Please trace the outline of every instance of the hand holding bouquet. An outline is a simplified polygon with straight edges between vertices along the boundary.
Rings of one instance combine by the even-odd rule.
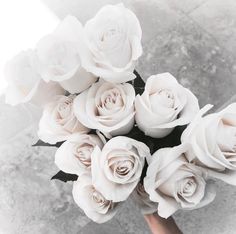
[[[35,49],[24,51],[11,60],[6,67],[6,77],[8,84],[6,92],[6,102],[13,105],[20,103],[30,102],[42,108],[42,116],[39,123],[38,135],[40,140],[36,145],[56,146],[55,162],[60,171],[52,178],[64,181],[74,181],[72,194],[76,203],[91,220],[101,223],[111,219],[130,195],[144,214],[151,214],[157,211],[161,217],[167,218],[180,209],[188,210],[202,207],[210,203],[216,196],[214,185],[209,179],[214,178],[236,186],[236,102],[230,105],[220,112],[204,115],[211,107],[209,104],[200,110],[196,96],[189,90],[181,85],[169,72],[150,76],[145,84],[135,68],[136,63],[142,53],[141,37],[143,33],[136,15],[122,4],[105,6],[83,26],[74,16],[67,16],[54,31],[40,40]]]

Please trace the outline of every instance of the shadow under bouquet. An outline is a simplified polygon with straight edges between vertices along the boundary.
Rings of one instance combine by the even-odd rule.
[[[73,181],[72,195],[76,203],[90,219],[98,223],[106,222],[112,218],[127,198],[131,196],[144,214],[158,213],[162,218],[167,218],[180,209],[195,209],[209,204],[216,196],[214,185],[210,179],[219,179],[236,186],[236,103],[231,104],[217,113],[205,114],[213,106],[207,105],[200,110],[196,96],[188,89],[184,87],[169,72],[150,76],[145,83],[135,68],[137,62],[142,53],[141,37],[142,31],[138,20],[134,13],[122,4],[105,6],[83,26],[74,16],[67,16],[52,33],[44,37],[37,43],[36,48],[21,52],[6,65],[6,77],[8,84],[6,95],[6,102],[13,105],[29,102],[42,107],[42,113],[38,131],[39,141],[33,146],[58,146],[55,156],[55,163],[60,171],[51,178],[66,182]]]

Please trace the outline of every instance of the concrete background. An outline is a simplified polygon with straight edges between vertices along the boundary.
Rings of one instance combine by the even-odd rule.
[[[230,0],[128,0],[123,2],[135,12],[140,20],[143,31],[143,43],[144,53],[138,64],[137,69],[145,79],[150,75],[167,71],[171,72],[184,85],[192,90],[198,96],[201,106],[207,103],[215,104],[215,110],[232,97],[236,92],[236,0]],[[95,224],[85,217],[82,211],[74,204],[71,193],[71,184],[64,184],[57,181],[48,180],[57,170],[53,162],[55,149],[51,148],[34,148],[30,145],[37,140],[35,134],[34,121],[23,105],[15,108],[5,105],[1,98],[0,106],[0,234],[111,234],[149,234],[148,229],[140,213],[131,201],[126,202],[119,214],[111,221],[102,225]],[[214,203],[202,209],[187,212],[179,211],[174,216],[178,224],[184,233],[199,234],[236,234],[236,188],[220,182],[216,182],[218,193]],[[44,0],[50,9],[61,18],[69,14],[75,15],[83,22],[94,15],[97,10],[106,3],[115,3],[121,1],[97,0]]]

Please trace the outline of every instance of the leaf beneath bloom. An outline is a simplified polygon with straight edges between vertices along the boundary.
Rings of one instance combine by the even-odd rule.
[[[64,182],[72,181],[76,181],[78,178],[78,176],[74,174],[64,173],[66,172],[60,171],[52,177],[51,180],[58,179],[56,180],[60,180]]]
[[[55,147],[59,148],[63,143],[64,142],[58,142],[55,144],[51,144],[41,141],[43,140],[39,140],[34,144],[32,145],[33,147],[38,146],[42,146]]]

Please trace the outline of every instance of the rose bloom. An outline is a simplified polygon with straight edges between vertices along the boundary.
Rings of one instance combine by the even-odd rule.
[[[189,142],[192,146],[187,155],[188,160],[198,165],[204,166],[209,169],[205,171],[211,176],[222,180],[230,184],[236,185],[236,103],[233,103],[221,111],[220,112],[207,115],[205,117],[201,117],[202,113],[199,114],[194,120],[186,129],[183,133],[181,138],[182,142]]]
[[[137,95],[135,102],[135,108],[136,112],[135,119],[138,126],[146,135],[156,138],[161,138],[167,136],[175,127],[188,124],[199,111],[199,107],[197,98],[187,89],[180,85],[174,77],[169,73],[161,73],[163,74],[154,75],[148,78],[147,83],[146,81],[145,89],[142,95]]]
[[[149,148],[143,143],[127,137],[123,136],[119,136],[113,138],[106,143],[101,151],[99,147],[95,147],[91,157],[92,161],[92,179],[94,187],[100,192],[101,192],[106,199],[118,202],[126,200],[132,192],[138,183],[141,175],[145,160],[145,157],[150,155]]]
[[[67,140],[70,135],[76,133],[87,133],[89,130],[80,123],[75,116],[72,107],[75,96],[72,95],[68,96],[64,96],[60,95],[55,97],[53,101],[46,105],[39,123],[39,128],[38,135],[41,140],[48,143],[52,144],[63,141]]]
[[[179,209],[195,209],[209,204],[215,197],[215,193],[213,187],[209,184],[207,185],[204,178],[204,174],[201,169],[192,164],[188,163],[185,157],[185,152],[189,149],[189,145],[180,145],[173,148],[163,148],[157,151],[152,155],[150,163],[147,170],[146,176],[144,179],[144,185],[145,189],[150,196],[151,200],[158,203],[158,213],[162,218],[167,218]]]
[[[40,40],[36,46],[36,50],[41,64],[41,72],[42,76],[45,81],[55,81],[59,82],[61,86],[71,93],[78,93],[88,88],[91,84],[95,82],[97,78],[93,75],[84,69],[81,63],[81,58],[83,55],[85,49],[79,49],[86,46],[83,43],[83,28],[80,22],[76,18],[71,16],[67,16],[58,26],[53,33],[44,37]]]
[[[18,105],[16,104],[30,102],[36,105],[41,106],[45,105],[49,101],[51,100],[53,96],[65,93],[64,89],[59,85],[54,82],[47,83],[42,80],[40,75],[38,71],[38,59],[36,55],[34,50],[28,49],[30,50],[23,51],[18,54],[9,61],[7,63],[5,69],[5,78],[8,85],[5,91],[6,103],[13,105]]]
[[[79,177],[77,181],[74,182],[73,187],[73,192],[72,190],[73,197],[76,203],[85,213],[90,219],[97,223],[103,223],[113,218],[115,214],[116,214],[120,204],[119,203],[115,203],[109,200],[106,200],[100,192],[96,190],[92,184],[91,176],[88,174],[84,174]]]
[[[129,132],[133,128],[134,122],[134,109],[135,91],[132,85],[127,83],[123,84],[116,84],[100,81],[94,84],[90,88],[79,95],[75,98],[74,105],[74,111],[76,116],[81,123],[85,126],[91,129],[97,129],[105,134],[110,135],[107,137],[118,135],[123,135]]]
[[[135,63],[142,53],[141,39],[142,33],[139,21],[133,12],[126,8],[125,8],[123,4],[119,4],[115,5],[107,5],[101,8],[97,14],[85,24],[85,28],[86,41],[92,55],[92,63],[89,59],[83,64],[90,71],[109,82],[122,83],[133,79],[136,77],[133,73]]]
[[[158,205],[159,204],[150,200],[149,195],[145,190],[144,186],[139,182],[138,184],[131,195],[132,195],[132,199],[140,210],[143,215],[150,214],[151,214],[155,213],[158,209],[157,210]]]
[[[70,136],[58,149],[55,155],[55,163],[58,167],[61,170],[67,173],[74,174],[75,174],[79,176],[85,173],[87,173],[91,171],[91,156],[94,149],[97,145],[101,150],[103,146],[103,145],[102,141],[100,139],[97,135],[91,134],[90,135],[77,133]]]

